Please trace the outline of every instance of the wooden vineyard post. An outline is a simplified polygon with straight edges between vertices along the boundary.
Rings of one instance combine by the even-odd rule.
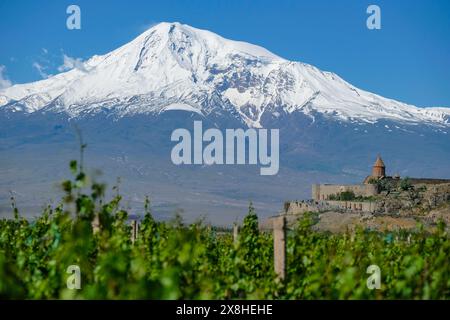
[[[237,223],[234,223],[233,226],[233,238],[234,244],[237,244],[238,241],[239,227]]]
[[[132,220],[131,223],[131,228],[132,226],[131,233],[131,240],[133,244],[136,240],[138,236],[138,231],[139,225],[137,221],[138,220]]]
[[[274,270],[275,272],[281,280],[285,279],[286,273],[286,220],[285,216],[281,215],[273,219],[273,229],[274,251]]]
[[[92,225],[93,233],[94,234],[98,233],[100,230],[100,225],[99,218],[98,214],[96,214],[91,224]]]

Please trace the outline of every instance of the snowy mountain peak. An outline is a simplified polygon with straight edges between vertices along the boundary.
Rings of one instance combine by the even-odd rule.
[[[375,122],[381,119],[409,122],[423,122],[450,127],[450,108],[419,108],[375,95],[352,86],[335,74],[322,71],[310,65],[283,59],[261,47],[243,42],[229,40],[209,31],[194,28],[185,24],[163,22],[152,27],[127,44],[107,54],[94,56],[76,68],[41,81],[13,86],[0,91],[0,107],[15,112],[34,112],[41,110],[48,112],[64,112],[75,117],[107,110],[119,116],[144,113],[158,113],[173,109],[174,105],[191,106],[182,110],[192,110],[205,115],[215,109],[232,110],[248,125],[258,127],[263,125],[261,119],[264,114],[274,114],[300,112],[313,116],[316,112],[332,118],[349,121]]]
[[[161,39],[160,43],[165,47],[170,49],[173,54],[178,55],[185,55],[186,53],[199,54],[204,53],[212,56],[223,57],[231,53],[276,60],[284,60],[264,48],[244,42],[229,40],[207,30],[198,29],[178,22],[171,23],[163,22],[154,26],[142,34],[134,40],[145,46],[149,40]],[[201,50],[207,50],[202,52]]]

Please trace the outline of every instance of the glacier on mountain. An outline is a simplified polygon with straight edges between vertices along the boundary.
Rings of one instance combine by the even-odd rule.
[[[228,40],[208,31],[177,23],[160,23],[146,31],[130,42],[107,54],[94,56],[83,63],[83,68],[78,68],[55,75],[47,79],[27,84],[19,84],[0,90],[0,109],[16,112],[32,113],[37,111],[66,113],[72,118],[107,110],[118,117],[143,113],[159,113],[173,109],[174,105],[184,106],[183,110],[195,111],[206,116],[215,109],[234,110],[241,121],[252,128],[264,126],[261,120],[265,112],[275,116],[297,112],[313,116],[316,112],[328,117],[340,120],[373,123],[381,119],[412,123],[425,123],[442,127],[450,126],[450,108],[420,108],[390,99],[356,88],[334,73],[322,71],[311,65],[286,60],[261,47],[243,42]],[[215,97],[213,106],[210,100]]]

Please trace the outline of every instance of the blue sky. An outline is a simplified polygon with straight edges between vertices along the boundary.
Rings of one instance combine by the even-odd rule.
[[[44,76],[57,73],[57,69],[63,62],[63,54],[77,58],[85,59],[95,54],[104,54],[131,40],[153,24],[163,21],[177,21],[215,32],[227,38],[258,44],[285,58],[312,64],[321,69],[334,72],[359,88],[419,106],[450,106],[450,0],[405,0],[387,1],[339,0],[289,1],[209,0],[119,1],[43,0],[39,1],[11,0],[1,0],[0,5],[0,65],[5,66],[1,75],[14,83],[22,83],[40,79]],[[66,25],[66,7],[71,4],[78,4],[81,9],[82,30],[67,30]],[[370,30],[366,28],[367,8],[371,3],[381,7],[381,30]]]

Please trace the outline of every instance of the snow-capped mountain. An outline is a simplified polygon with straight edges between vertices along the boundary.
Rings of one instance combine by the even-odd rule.
[[[382,97],[356,88],[333,73],[325,72],[304,63],[288,61],[258,46],[225,39],[213,33],[177,23],[159,23],[129,43],[107,54],[93,57],[71,70],[34,83],[15,85],[0,91],[0,216],[10,213],[9,190],[13,190],[28,215],[42,211],[43,199],[55,199],[55,192],[50,186],[68,176],[67,161],[79,158],[79,146],[74,125],[78,128],[88,146],[85,159],[87,168],[101,169],[109,186],[115,185],[117,175],[122,179],[121,192],[130,206],[140,212],[145,195],[150,195],[157,216],[168,217],[176,208],[184,210],[184,215],[193,218],[203,214],[209,215],[212,221],[233,222],[237,215],[247,211],[248,201],[252,200],[261,216],[269,216],[278,212],[284,200],[310,198],[310,184],[320,182],[357,183],[367,176],[378,152],[386,162],[388,175],[398,173],[402,176],[450,178],[450,108],[420,108]],[[258,167],[241,165],[194,166],[178,166],[171,163],[170,154],[174,143],[170,138],[174,128],[192,129],[193,120],[203,120],[204,128],[216,127],[220,129],[254,127],[280,128],[280,170],[276,176],[260,176]]]
[[[180,109],[195,112],[204,116],[218,110],[227,112],[249,126],[258,127],[266,125],[263,120],[299,112],[312,117],[317,113],[332,119],[372,123],[382,120],[390,120],[401,123],[423,123],[444,127],[450,127],[450,108],[420,108],[364,91],[353,86],[334,73],[322,71],[311,65],[286,60],[260,47],[243,42],[228,40],[208,31],[198,29],[178,23],[160,23],[121,47],[105,55],[94,56],[76,68],[41,81],[25,84],[18,84],[0,91],[0,109],[16,112],[32,113],[38,111],[65,113],[72,118],[107,111],[118,117],[139,114],[158,114],[165,111]]]

